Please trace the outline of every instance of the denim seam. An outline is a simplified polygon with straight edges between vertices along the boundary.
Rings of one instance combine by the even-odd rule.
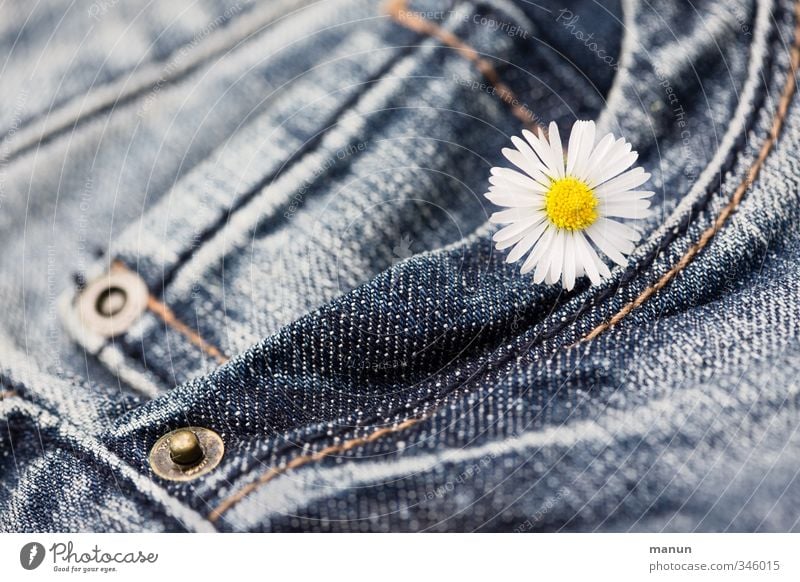
[[[181,321],[168,306],[151,295],[149,295],[147,305],[148,310],[153,313],[162,320],[165,324],[184,336],[187,340],[208,355],[212,357],[220,364],[226,363],[229,359],[219,349],[202,338],[200,334]]]
[[[186,338],[192,344],[198,348],[207,355],[213,358],[220,364],[226,363],[229,359],[221,350],[204,339],[200,334],[178,318],[170,307],[155,297],[148,291],[147,309],[157,317],[165,324]],[[112,270],[121,270],[132,272],[121,260],[115,260],[112,264]]]
[[[454,33],[445,30],[439,26],[424,18],[408,11],[407,0],[389,0],[385,6],[385,10],[396,23],[418,33],[435,38],[445,45],[455,49],[459,55],[472,63],[475,67],[496,90],[501,100],[509,106],[512,112],[523,124],[527,128],[533,131],[539,129],[546,132],[546,128],[535,122],[521,105],[515,94],[508,85],[503,82],[493,65],[487,60],[481,57],[478,51]]]
[[[794,39],[791,49],[791,61],[783,91],[767,138],[761,147],[755,160],[749,169],[744,179],[735,190],[726,206],[720,211],[713,223],[700,236],[696,243],[689,247],[680,260],[654,283],[645,289],[633,300],[624,306],[608,320],[598,325],[583,337],[578,343],[591,341],[618,323],[635,309],[641,306],[652,296],[667,285],[677,275],[683,271],[723,227],[742,201],[747,191],[757,178],[764,163],[779,137],[792,99],[796,91],[797,83],[795,75],[800,65],[800,1],[795,6],[795,20]]]
[[[759,171],[777,138],[788,110],[788,105],[795,88],[796,81],[794,75],[800,63],[800,0],[795,5],[795,37],[792,47],[792,57],[782,97],[773,119],[773,123],[767,140],[760,150],[757,160],[750,169],[744,182],[737,188],[732,199],[719,215],[713,226],[706,230],[700,240],[694,246],[698,247],[691,256],[687,253],[678,264],[681,271],[708,242],[727,219],[735,210],[747,188],[757,176]],[[331,445],[314,454],[297,457],[280,467],[271,468],[257,479],[222,500],[209,515],[209,520],[213,522],[218,521],[224,513],[258,488],[291,469],[298,468],[312,462],[320,461],[332,454],[340,453],[371,442],[389,434],[393,434],[409,428],[429,418],[442,407],[438,407],[423,415],[410,418],[395,426],[378,428],[366,436],[349,439],[338,445]],[[485,365],[481,365],[465,382],[456,385],[446,392],[451,394],[459,388],[464,386],[487,369]],[[396,3],[401,7],[405,5],[405,0],[391,0],[390,7]],[[542,332],[541,339],[549,339],[552,335]],[[652,295],[661,281],[653,285]],[[653,260],[658,253],[654,253]],[[660,244],[659,249],[664,250]]]
[[[162,294],[166,293],[166,289],[172,282],[177,273],[191,260],[192,250],[202,246],[223,229],[233,216],[246,207],[249,202],[259,196],[269,184],[298,164],[306,153],[315,149],[327,134],[328,130],[337,125],[341,119],[353,109],[355,103],[368,91],[367,87],[373,83],[380,82],[397,63],[418,49],[420,45],[401,46],[397,55],[392,58],[372,77],[361,83],[366,87],[345,100],[319,131],[306,141],[277,168],[263,177],[251,188],[241,194],[229,204],[218,221],[208,226],[197,239],[192,248],[183,253],[175,263],[169,267],[163,277],[161,284]],[[265,216],[262,222],[269,220],[272,216]],[[281,210],[275,209],[276,214]]]
[[[281,475],[291,470],[299,468],[307,464],[320,461],[333,454],[344,453],[356,447],[364,445],[379,439],[387,435],[403,431],[425,420],[427,416],[413,417],[391,427],[383,427],[372,432],[365,436],[350,439],[337,445],[330,445],[313,454],[296,457],[284,465],[270,469],[256,480],[243,487],[217,504],[208,516],[208,520],[213,523],[218,521],[224,513],[257,489]]]

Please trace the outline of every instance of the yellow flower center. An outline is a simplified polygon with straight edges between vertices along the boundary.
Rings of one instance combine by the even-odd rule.
[[[598,217],[597,209],[598,200],[591,188],[582,181],[572,177],[564,177],[552,181],[550,188],[546,194],[545,201],[545,210],[549,219],[556,227],[573,231],[585,229],[595,222]]]

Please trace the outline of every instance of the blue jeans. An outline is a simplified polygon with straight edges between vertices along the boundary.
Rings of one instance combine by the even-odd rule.
[[[686,2],[550,3],[327,0],[321,3],[209,1],[157,8],[147,2],[99,0],[88,8],[52,1],[11,7],[0,26],[7,61],[0,75],[0,298],[0,530],[5,531],[663,531],[796,531],[800,529],[799,414],[800,169],[796,157],[800,134],[793,66],[798,54],[796,4],[787,0]],[[583,279],[572,291],[533,283],[493,248],[485,193],[490,167],[503,164],[501,151],[522,128],[555,120],[564,133],[575,119],[589,119],[633,143],[657,193],[632,262],[596,288]],[[221,439],[217,457],[202,444],[203,464],[185,472],[169,440],[169,455],[155,460],[162,437],[184,427]],[[186,479],[163,477],[159,463],[177,465]]]

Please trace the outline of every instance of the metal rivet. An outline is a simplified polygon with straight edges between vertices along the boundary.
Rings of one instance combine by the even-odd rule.
[[[127,295],[125,291],[117,287],[110,287],[103,291],[98,298],[96,309],[100,314],[106,317],[111,317],[120,313],[125,307],[127,300]]]
[[[220,436],[212,430],[201,427],[185,427],[163,435],[154,445],[150,453],[149,460],[152,470],[160,477],[175,481],[187,481],[198,477],[214,469],[220,462],[224,453],[224,444]]]
[[[198,437],[190,430],[182,429],[174,433],[169,441],[170,458],[177,464],[185,466],[191,466],[197,464],[203,456],[203,452]]]
[[[142,314],[146,310],[149,294],[147,287],[143,280],[133,272],[122,270],[112,270],[112,271],[88,283],[79,296],[77,302],[77,309],[82,325],[91,331],[105,337],[113,337],[125,332]]]

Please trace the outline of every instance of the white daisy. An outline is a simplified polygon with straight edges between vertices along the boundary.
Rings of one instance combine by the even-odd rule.
[[[516,149],[504,148],[502,154],[521,171],[500,167],[491,168],[490,187],[486,197],[496,205],[509,208],[491,215],[490,222],[507,225],[493,236],[498,250],[511,248],[506,262],[513,263],[526,257],[519,271],[524,274],[534,270],[533,281],[553,284],[561,280],[565,289],[573,289],[576,278],[587,275],[594,285],[610,275],[609,269],[598,255],[598,250],[623,267],[640,236],[636,230],[611,218],[640,219],[648,215],[652,191],[636,190],[651,177],[640,167],[630,168],[639,156],[623,138],[615,140],[611,132],[595,143],[595,123],[591,121],[576,121],[570,134],[566,159],[556,123],[550,123],[547,138],[540,129],[538,137],[528,130],[523,130],[524,140],[518,137],[511,138]]]

